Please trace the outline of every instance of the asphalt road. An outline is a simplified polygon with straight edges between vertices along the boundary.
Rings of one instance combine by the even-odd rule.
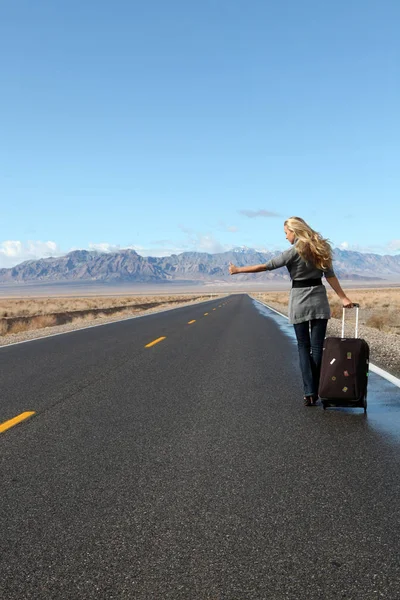
[[[275,319],[260,311],[247,295],[236,296],[0,349],[1,383],[0,424],[25,411],[36,411],[34,416],[0,434],[0,595],[4,600],[177,599],[202,600],[305,599],[394,600],[400,598],[400,445],[396,430],[375,427],[374,419],[359,410],[328,410],[303,407],[296,346]],[[394,394],[390,419],[399,417],[400,400]],[[379,387],[375,379],[373,404],[379,405]],[[150,348],[144,346],[160,337],[166,338]]]

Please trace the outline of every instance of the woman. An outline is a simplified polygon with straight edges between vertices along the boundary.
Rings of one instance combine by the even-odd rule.
[[[352,307],[352,303],[342,289],[332,267],[332,250],[328,241],[315,231],[300,217],[291,217],[284,222],[284,231],[287,239],[293,247],[264,264],[241,267],[237,267],[230,262],[229,270],[232,275],[240,273],[252,273],[271,270],[286,266],[290,274],[292,285],[289,302],[289,322],[294,325],[297,340],[304,391],[304,405],[309,406],[315,406],[318,400],[318,389],[324,339],[326,334],[327,322],[330,317],[330,309],[325,287],[322,283],[322,274],[342,301],[344,307],[348,308]]]

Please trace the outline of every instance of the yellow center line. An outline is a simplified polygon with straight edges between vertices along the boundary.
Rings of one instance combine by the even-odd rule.
[[[206,312],[208,313],[204,313],[204,316],[206,316],[210,313]]]
[[[3,432],[35,414],[35,412],[33,411],[26,411],[28,412],[24,412],[17,416],[11,419],[0,424],[0,433]]]
[[[196,322],[196,320],[192,320],[188,322],[188,324],[192,324]]]
[[[144,347],[147,348],[151,347],[167,338],[165,336],[163,337],[157,338],[157,339],[151,342]]]

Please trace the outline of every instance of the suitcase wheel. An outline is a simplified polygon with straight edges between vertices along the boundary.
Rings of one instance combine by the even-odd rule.
[[[322,402],[323,410],[326,410],[327,406],[327,404],[323,399]]]
[[[367,395],[365,395],[363,399],[363,402],[364,414],[368,413],[367,412]]]

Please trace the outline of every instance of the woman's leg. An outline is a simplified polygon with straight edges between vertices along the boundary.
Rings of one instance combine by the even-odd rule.
[[[315,393],[318,393],[321,366],[323,347],[327,326],[328,319],[315,319],[311,321],[311,362],[313,377],[313,382]]]
[[[312,396],[318,392],[314,387],[314,380],[312,366],[311,355],[310,322],[306,321],[298,324],[294,324],[295,333],[296,335],[299,355],[300,365],[302,376],[305,396]]]

